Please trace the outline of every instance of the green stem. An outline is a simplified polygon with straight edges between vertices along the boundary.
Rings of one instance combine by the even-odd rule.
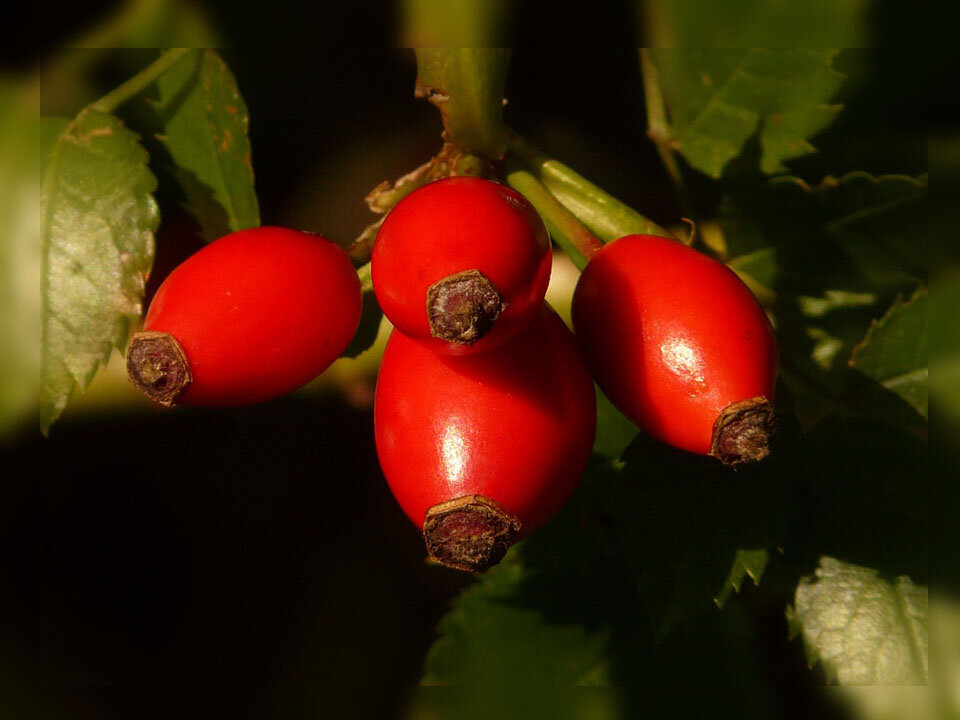
[[[563,205],[533,174],[513,158],[508,157],[505,176],[508,184],[526,197],[543,218],[553,238],[570,257],[578,268],[582,270],[594,253],[603,247],[602,242]]]
[[[669,232],[589,181],[559,161],[549,158],[526,142],[520,135],[511,131],[508,136],[509,152],[521,159],[552,194],[585,225],[606,243],[621,237],[634,234],[649,234],[671,237]]]
[[[441,112],[444,128],[444,140],[453,145],[462,153],[474,154],[491,159],[501,158],[505,149],[505,129],[502,118],[504,90],[510,55],[509,48],[469,47],[465,48],[429,47],[416,47],[418,72],[415,96],[429,99]]]
[[[641,67],[648,122],[648,135],[654,143],[673,184],[682,211],[687,218],[695,219],[694,207],[675,153],[671,144],[672,140],[666,114],[666,108],[659,82],[659,74],[651,59],[648,48],[640,48]]]
[[[168,51],[146,68],[89,106],[93,109],[105,113],[111,113],[124,103],[137,95],[193,50],[193,48],[175,48]]]

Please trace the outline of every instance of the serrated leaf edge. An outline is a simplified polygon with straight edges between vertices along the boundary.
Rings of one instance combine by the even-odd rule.
[[[803,624],[794,602],[787,604],[786,610],[789,638],[792,642],[798,635],[801,639],[807,663],[810,670],[818,663],[823,670],[828,683],[837,683],[839,675],[839,669],[822,657],[815,645],[808,641],[803,629]],[[884,579],[875,569],[858,567],[872,571],[876,580],[890,586],[896,599],[893,604],[896,612],[906,630],[911,655],[917,667],[922,667],[928,676],[927,664],[922,662],[918,641],[914,633],[913,625],[905,610],[905,604],[901,590],[902,582],[910,579],[902,574],[890,580]],[[821,575],[822,567],[821,563],[812,574],[801,577],[796,592],[804,585],[813,585],[822,581]],[[864,589],[860,588],[857,592],[847,625],[855,619],[857,611],[861,606]]]
[[[896,314],[912,306],[919,298],[928,296],[929,292],[927,286],[919,286],[908,300],[903,300],[903,293],[898,293],[893,303],[881,317],[872,319],[864,338],[853,347],[848,363],[849,367],[856,368],[858,358],[866,349],[874,335],[878,331]]]
[[[49,259],[47,229],[49,218],[49,201],[55,177],[55,172],[61,152],[61,142],[77,143],[78,138],[73,138],[70,133],[91,111],[100,112],[86,106],[72,119],[57,139],[48,158],[43,181],[40,203],[42,235],[41,254],[41,306],[46,314],[46,296],[50,289],[49,281]],[[99,344],[103,346],[97,363],[89,375],[79,378],[59,357],[55,360],[65,367],[72,381],[72,385],[61,406],[57,403],[50,402],[51,411],[41,414],[41,430],[46,436],[51,426],[61,414],[78,388],[82,391],[87,387],[101,367],[107,364],[114,348],[122,350],[126,342],[129,331],[130,319],[135,316],[122,313],[120,322],[123,326],[115,342],[110,339]],[[142,154],[144,171],[153,176],[148,164],[149,156],[139,141],[139,137],[133,130],[129,131],[134,134],[136,143]],[[41,328],[41,358],[45,357],[48,335],[47,323],[43,321]],[[109,113],[100,113],[113,119],[122,127],[127,127],[120,119]],[[154,212],[158,217],[158,209],[151,190],[149,196]],[[154,177],[154,189],[157,182]]]

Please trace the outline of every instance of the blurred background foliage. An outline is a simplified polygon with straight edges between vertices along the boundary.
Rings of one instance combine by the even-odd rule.
[[[929,306],[934,493],[904,494],[898,479],[924,469],[927,449],[916,437],[862,420],[835,421],[806,437],[822,453],[791,454],[801,429],[786,427],[777,472],[702,480],[717,468],[691,466],[639,438],[616,475],[599,459],[569,511],[516,550],[444,615],[471,578],[423,564],[422,542],[393,502],[375,461],[370,410],[380,341],[357,359],[343,359],[308,388],[290,397],[247,409],[159,412],[128,387],[118,352],[44,440],[32,424],[10,425],[1,441],[0,526],[7,591],[0,598],[0,678],[12,710],[28,701],[51,717],[104,717],[96,688],[161,684],[176,687],[154,711],[165,718],[193,705],[195,689],[229,681],[260,716],[310,712],[346,718],[511,716],[600,720],[619,717],[732,715],[762,718],[930,718],[925,690],[823,690],[824,669],[810,666],[800,638],[791,641],[783,601],[826,552],[926,583],[928,570],[914,562],[931,536],[931,573],[955,589],[957,441],[960,418],[960,340],[955,319],[960,293],[953,215],[941,192],[960,183],[960,140],[933,88],[950,86],[944,63],[917,42],[927,19],[904,6],[867,0],[774,4],[761,0],[713,4],[654,0],[570,8],[547,18],[525,3],[503,33],[515,46],[506,88],[508,122],[542,148],[656,222],[673,228],[684,211],[646,129],[646,110],[636,46],[845,45],[833,66],[848,77],[833,99],[845,108],[813,142],[818,151],[786,162],[791,174],[812,185],[856,171],[916,176],[936,167],[938,195],[930,214],[933,268]],[[15,242],[20,207],[37,203],[48,126],[33,114],[70,116],[155,58],[155,46],[219,46],[247,102],[261,221],[315,231],[347,243],[374,219],[362,199],[380,181],[401,176],[438,150],[441,124],[434,107],[413,98],[414,53],[398,48],[400,13],[353,4],[307,8],[282,0],[270,5],[284,35],[263,43],[263,18],[226,4],[133,0],[93,18],[88,7],[64,8],[44,31],[51,46],[13,56],[0,86],[0,271],[6,274],[0,324],[0,371],[16,376],[37,361],[28,354],[37,309],[21,302],[36,290]],[[758,229],[732,223],[739,188],[756,167],[734,161],[718,181],[686,167],[689,193],[707,245],[732,259]],[[163,216],[147,298],[167,272],[203,243],[178,184],[161,169],[156,196]],[[939,662],[938,692],[958,702],[960,643],[955,602],[931,598],[931,658]],[[872,315],[852,302],[818,338],[822,363],[796,371],[829,383],[831,357],[848,353]],[[526,682],[634,686],[613,692],[405,691],[416,682],[513,685],[522,676]],[[713,604],[728,583],[729,551],[772,544],[804,548],[802,555],[765,561],[743,555],[736,592]],[[607,512],[640,518],[624,547],[606,546],[603,513],[586,522],[578,507],[594,507],[601,496]],[[799,206],[792,217],[749,214],[766,236],[789,235],[811,220],[811,208]],[[577,276],[568,260],[558,258],[549,299],[564,314]],[[634,433],[609,413],[597,455],[616,458]],[[685,546],[718,539],[712,566],[685,566]],[[541,37],[591,37],[604,41],[547,50],[529,45]],[[29,404],[30,384],[5,382],[0,404]],[[369,47],[345,46],[341,33],[361,27]],[[520,649],[509,664],[496,644],[506,637]],[[806,428],[828,411],[807,400]],[[785,503],[795,515],[817,518],[807,526],[786,522]],[[780,306],[781,318],[811,309]],[[644,557],[624,555],[622,547],[644,548]],[[793,338],[810,354],[811,337]],[[767,570],[759,587],[746,579]],[[682,515],[658,512],[682,504]]]

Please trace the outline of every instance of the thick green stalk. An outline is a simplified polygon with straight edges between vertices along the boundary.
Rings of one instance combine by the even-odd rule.
[[[430,100],[441,111],[444,127],[444,140],[463,153],[474,154],[490,159],[500,158],[506,150],[506,133],[503,121],[503,96],[510,53],[509,49],[495,48],[434,48],[416,48],[418,68],[416,95]]]

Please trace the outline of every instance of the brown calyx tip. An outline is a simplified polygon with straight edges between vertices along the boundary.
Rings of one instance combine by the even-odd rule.
[[[500,561],[520,532],[521,524],[517,517],[498,503],[482,495],[466,495],[433,506],[426,511],[423,532],[429,559],[444,566],[467,571],[477,571],[486,569]]]
[[[763,397],[757,397],[733,403],[722,410],[714,425],[711,454],[730,467],[734,467],[761,460],[769,455],[776,427],[775,415],[770,401]]]
[[[472,269],[453,274],[438,281],[429,287],[426,300],[427,317],[433,337],[459,344],[469,345],[477,341],[491,329],[506,305],[497,287],[480,270]]]
[[[190,385],[193,379],[188,360],[179,342],[171,335],[165,332],[145,331],[133,335],[126,357],[127,374],[132,383],[153,401],[165,406],[173,406],[179,399]]]

